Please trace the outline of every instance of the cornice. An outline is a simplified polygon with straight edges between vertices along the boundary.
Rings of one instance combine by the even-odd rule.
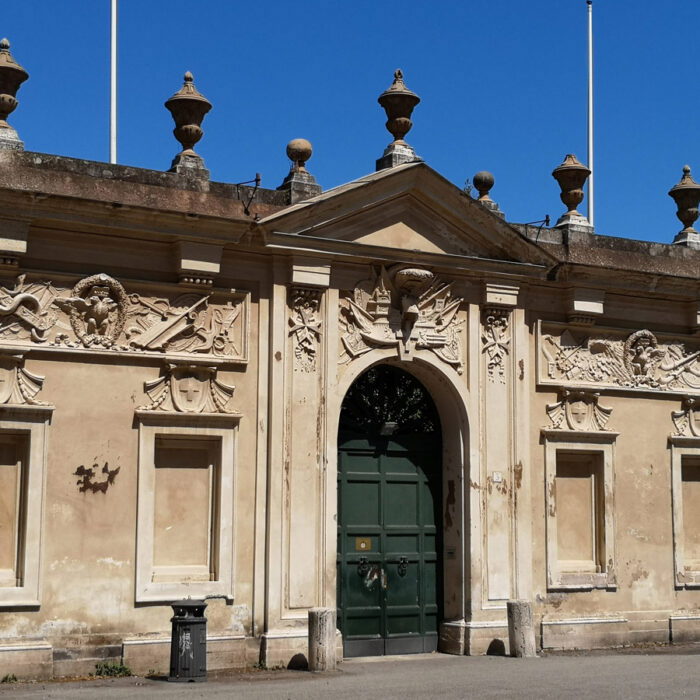
[[[548,269],[544,265],[486,258],[475,256],[428,252],[395,248],[342,240],[331,239],[300,234],[273,231],[264,234],[264,246],[271,251],[295,253],[333,259],[348,259],[354,262],[420,263],[432,266],[448,268],[453,271],[472,272],[481,272],[510,277],[545,279]]]

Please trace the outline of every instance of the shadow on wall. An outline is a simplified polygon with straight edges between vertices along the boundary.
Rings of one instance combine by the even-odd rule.
[[[506,656],[506,650],[504,642],[500,639],[493,639],[489,645],[486,654],[493,656]]]
[[[308,670],[308,661],[306,656],[302,653],[298,653],[293,656],[290,660],[287,666],[287,669],[292,670]]]

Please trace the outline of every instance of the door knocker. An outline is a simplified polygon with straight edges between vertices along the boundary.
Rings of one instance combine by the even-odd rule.
[[[408,568],[408,561],[407,557],[403,556],[399,558],[398,569],[398,574],[402,577],[406,576]]]

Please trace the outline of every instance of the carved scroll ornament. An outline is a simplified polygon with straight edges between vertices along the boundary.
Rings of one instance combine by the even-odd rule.
[[[546,410],[551,423],[550,429],[593,432],[606,430],[606,425],[612,412],[612,408],[601,407],[598,402],[599,398],[599,393],[583,391],[571,391],[563,389],[560,394],[560,401],[554,404],[547,405]]]
[[[106,274],[96,274],[80,280],[70,289],[56,287],[50,282],[27,282],[25,275],[18,277],[13,289],[0,286],[0,344],[11,345],[87,349],[93,351],[110,350],[120,352],[207,356],[231,360],[247,360],[247,294],[236,292],[183,293],[179,290],[171,296],[158,297],[135,292],[128,293],[120,282]]]
[[[673,436],[686,437],[700,437],[700,398],[691,396],[683,398],[681,410],[672,412],[672,419],[675,429]]]
[[[43,386],[45,377],[29,372],[24,366],[24,358],[22,354],[0,354],[0,405],[20,405],[47,406],[48,404],[35,398]]]
[[[151,400],[150,404],[139,407],[138,411],[157,411],[199,413],[213,413],[232,414],[236,412],[228,406],[235,389],[217,379],[217,367],[180,364],[167,364],[161,378],[145,383],[144,390]]]
[[[540,382],[564,385],[597,385],[609,387],[624,387],[658,391],[683,391],[700,389],[700,350],[676,339],[660,340],[651,331],[644,329],[631,333],[598,331],[594,333],[570,328],[557,328],[542,326],[539,343],[540,361]]]
[[[382,266],[371,278],[360,283],[341,302],[341,325],[343,329],[342,340],[345,357],[350,360],[376,348],[395,347],[401,359],[410,359],[418,348],[428,350],[461,373],[463,368],[458,313],[463,299],[453,293],[453,284],[444,282],[430,271],[417,267],[398,266],[388,270]]]

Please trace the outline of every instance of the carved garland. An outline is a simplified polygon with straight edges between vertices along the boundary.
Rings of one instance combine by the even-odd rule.
[[[586,391],[570,391],[563,388],[560,393],[560,401],[546,406],[547,414],[551,422],[550,429],[593,432],[607,430],[606,425],[612,413],[612,408],[603,407],[598,404],[600,394]]]
[[[123,287],[116,279],[104,274],[97,274],[79,281],[74,287],[70,298],[57,297],[54,302],[69,313],[71,327],[84,346],[99,345],[110,347],[116,343],[126,324],[126,308],[129,300]]]
[[[216,368],[189,365],[167,364],[163,376],[145,384],[145,391],[152,400],[150,404],[139,408],[138,410],[187,412],[198,413],[208,412],[219,413],[233,413],[227,409],[227,405],[233,394],[234,388],[219,381],[216,377]]]
[[[144,390],[151,400],[149,404],[139,407],[138,411],[157,411],[199,413],[213,413],[232,414],[236,412],[227,407],[233,395],[235,388],[220,381],[216,378],[217,367],[172,363],[165,366],[162,376],[155,380],[145,382]]]

